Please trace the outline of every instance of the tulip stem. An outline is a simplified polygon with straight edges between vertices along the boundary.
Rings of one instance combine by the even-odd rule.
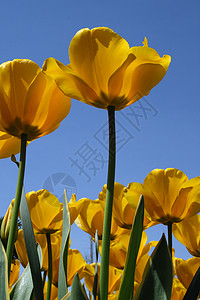
[[[108,291],[109,269],[109,263],[110,241],[110,236],[112,216],[113,197],[114,191],[115,169],[116,144],[115,137],[115,107],[111,106],[108,106],[109,133],[109,157],[108,168],[107,185],[106,198],[104,214],[103,232],[102,241],[101,265],[100,271],[99,300],[106,300],[108,296]]]
[[[21,149],[19,166],[18,177],[16,192],[12,216],[11,220],[11,224],[9,234],[7,247],[6,251],[8,262],[8,278],[10,277],[10,273],[12,258],[15,240],[15,236],[17,228],[17,223],[21,198],[25,169],[26,153],[27,135],[22,133],[21,138]]]
[[[51,241],[51,237],[50,233],[46,233],[47,244],[48,254],[48,283],[47,287],[46,300],[50,300],[51,293],[52,277],[52,256]]]
[[[169,251],[171,255],[172,258],[172,223],[170,223],[172,222],[168,223],[167,228],[168,226],[168,245]]]

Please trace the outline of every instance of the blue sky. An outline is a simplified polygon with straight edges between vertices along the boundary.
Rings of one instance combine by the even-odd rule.
[[[102,26],[110,27],[129,42],[130,46],[140,46],[145,36],[149,39],[149,46],[157,50],[160,55],[169,54],[173,59],[164,80],[150,92],[149,96],[126,109],[116,113],[117,127],[117,149],[116,180],[126,186],[133,181],[142,182],[151,169],[173,167],[182,170],[189,178],[200,176],[199,132],[200,124],[199,113],[200,109],[199,90],[200,44],[199,40],[200,28],[199,16],[200,2],[196,0],[191,2],[175,1],[126,1],[96,1],[88,0],[66,1],[62,0],[56,1],[24,1],[1,1],[0,34],[1,38],[0,63],[17,58],[29,58],[42,66],[44,60],[49,57],[54,57],[67,65],[68,61],[68,46],[75,33],[80,29],[86,27],[92,28]],[[54,133],[33,142],[27,147],[27,163],[25,183],[26,192],[50,187],[49,181],[53,180],[55,193],[59,198],[67,184],[61,180],[71,181],[71,185],[77,193],[77,198],[87,197],[92,199],[96,199],[107,179],[107,152],[106,137],[107,111],[94,108],[73,99],[71,112]],[[10,202],[14,198],[17,178],[17,167],[8,159],[0,160],[1,179],[0,183],[1,191],[1,202],[0,215],[4,214]],[[72,246],[82,250],[83,255],[89,252],[88,238],[78,230],[74,228],[72,232]],[[146,231],[150,239],[158,239],[165,230],[164,226],[160,226],[155,229]],[[189,257],[184,247],[176,243],[176,255],[180,257]],[[84,164],[80,159],[80,151],[89,150],[89,146],[91,153],[90,157]],[[93,159],[97,153],[100,161]],[[73,161],[79,160],[79,168]]]

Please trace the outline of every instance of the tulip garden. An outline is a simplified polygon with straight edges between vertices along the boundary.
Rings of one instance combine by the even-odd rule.
[[[165,77],[171,61],[170,55],[160,56],[155,49],[149,47],[146,37],[140,46],[130,47],[127,41],[107,27],[98,27],[91,30],[84,28],[76,33],[69,46],[69,64],[65,65],[54,57],[47,58],[41,68],[33,61],[26,59],[17,59],[0,64],[0,159],[11,159],[18,169],[18,178],[15,197],[11,202],[5,215],[1,222],[0,271],[0,299],[36,299],[105,300],[109,299],[128,300],[165,300],[198,299],[200,288],[200,249],[199,245],[200,217],[200,176],[190,179],[181,170],[173,168],[149,170],[149,174],[145,174],[143,183],[131,182],[126,186],[115,181],[116,151],[116,142],[115,119],[117,112],[138,101],[149,93]],[[33,141],[56,130],[70,112],[71,101],[80,100],[97,108],[106,110],[108,115],[109,137],[108,171],[104,186],[95,199],[89,199],[86,194],[79,200],[74,193],[69,200],[64,189],[62,204],[52,193],[45,189],[25,192],[24,182],[26,159],[26,147]],[[70,228],[73,223],[92,238],[95,248],[94,263],[88,264],[79,250],[71,248]],[[186,248],[193,257],[187,260],[177,257],[172,241],[172,235]],[[160,240],[147,241],[149,227],[165,225],[167,229],[167,236],[161,233]],[[20,152],[20,161],[14,156]]]

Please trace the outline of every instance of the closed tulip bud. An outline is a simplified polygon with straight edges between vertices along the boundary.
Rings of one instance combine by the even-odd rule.
[[[4,217],[1,225],[1,239],[4,241],[2,242],[7,242],[10,228],[12,215],[14,204],[14,200],[12,200]],[[16,227],[15,242],[17,239],[17,237],[18,231]]]

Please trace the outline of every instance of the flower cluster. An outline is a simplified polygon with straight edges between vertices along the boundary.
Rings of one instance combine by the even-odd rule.
[[[134,287],[135,294],[142,281],[144,270],[150,256],[149,251],[157,245],[158,241],[151,241],[147,243],[148,227],[160,224],[173,223],[173,232],[176,238],[186,246],[188,250],[194,257],[186,261],[173,255],[174,277],[172,291],[172,299],[182,299],[196,271],[200,266],[199,228],[200,224],[199,215],[197,214],[200,200],[198,196],[198,191],[200,191],[199,177],[195,178],[189,180],[185,174],[177,169],[155,169],[149,173],[145,179],[143,184],[135,183],[130,183],[127,188],[121,184],[115,182],[114,187],[113,208],[113,212],[111,232],[108,299],[117,299],[124,269],[130,236],[131,229],[136,211],[135,202],[139,202],[140,189],[133,189],[133,185],[143,188],[145,204],[145,209],[144,228],[136,264]],[[63,206],[55,196],[46,190],[38,190],[40,191],[27,193],[26,197],[34,231],[36,241],[41,246],[42,252],[42,270],[48,273],[48,255],[46,234],[50,234],[51,238],[53,269],[52,283],[53,285],[53,299],[56,299],[57,295],[59,260],[60,256],[63,224],[62,223]],[[75,223],[80,229],[86,232],[95,240],[95,233],[98,232],[99,248],[101,254],[105,198],[107,187],[105,184],[97,200],[91,200],[87,198],[82,198],[77,201],[74,193],[69,203],[69,209],[71,224]],[[69,248],[67,260],[67,285],[71,286],[75,274],[78,273],[80,279],[84,279],[85,285],[92,294],[95,271],[95,264],[86,262],[80,252],[76,249]],[[12,276],[10,279],[10,287],[18,280],[20,262],[25,268],[28,262],[22,228],[18,232],[18,237],[15,243],[18,258],[12,266]],[[182,209],[172,210],[173,206],[178,207],[182,206]],[[100,265],[98,262],[98,273],[100,269]],[[145,188],[149,193],[144,192]],[[147,209],[151,205],[151,210]],[[193,207],[197,207],[194,212]],[[181,196],[184,192],[184,197]]]
[[[168,55],[160,56],[156,51],[148,46],[147,38],[144,39],[143,46],[130,47],[126,40],[107,27],[99,27],[91,30],[85,28],[76,33],[69,46],[69,58],[70,62],[67,66],[53,58],[46,59],[41,70],[37,64],[28,59],[15,59],[0,65],[0,158],[11,157],[19,168],[19,172],[16,193],[1,224],[0,265],[0,284],[1,296],[8,300],[10,294],[13,299],[23,298],[32,299],[34,294],[36,299],[96,299],[100,300],[113,299],[169,299],[178,300],[189,294],[197,298],[199,291],[198,281],[200,266],[199,230],[200,226],[200,177],[189,179],[182,171],[173,168],[153,170],[148,174],[143,183],[133,182],[126,187],[115,181],[116,138],[115,133],[115,111],[121,110],[147,95],[164,78],[172,58]],[[74,194],[68,204],[65,193],[63,203],[47,190],[32,191],[24,195],[24,179],[26,155],[26,147],[31,141],[48,134],[57,129],[61,122],[69,113],[72,98],[108,111],[109,127],[109,154],[107,183],[99,194],[98,199],[81,198],[77,201]],[[96,246],[96,262],[86,262],[79,250],[70,248],[70,227],[74,224],[90,235]],[[168,245],[164,236],[158,241],[147,241],[149,227],[165,224],[168,229]],[[193,258],[186,260],[175,257],[175,251],[172,247],[172,232],[177,239],[186,246]],[[26,269],[18,280],[20,264]],[[20,152],[20,162],[16,161],[14,155]],[[89,292],[88,296],[80,281],[84,282]],[[21,220],[22,228],[18,228],[18,216]],[[99,251],[101,255],[101,261],[97,260]]]

